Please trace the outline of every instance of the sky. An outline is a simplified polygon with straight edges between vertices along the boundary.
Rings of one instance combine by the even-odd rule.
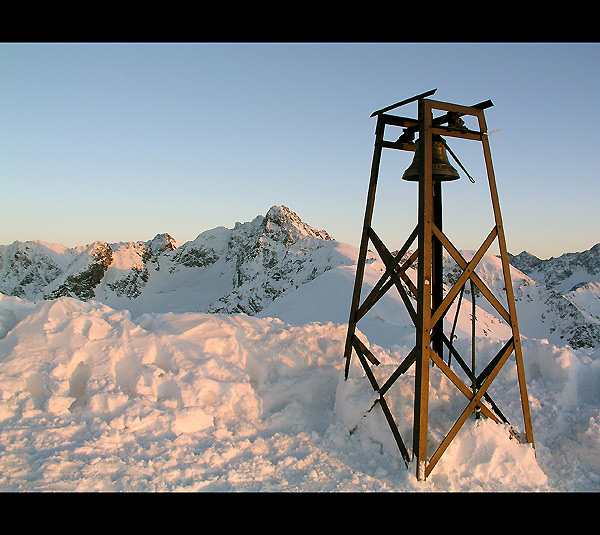
[[[598,158],[600,151],[598,88],[600,84],[600,43],[350,43],[0,43],[0,245],[33,239],[73,247],[94,242],[146,241],[165,231],[181,242],[193,240],[204,230],[249,221],[276,205],[286,205],[311,226],[328,231],[337,241],[359,246],[372,158],[376,118],[370,118],[371,112],[434,88],[436,100],[469,106],[489,99],[494,103],[485,113],[508,250],[514,255],[524,250],[543,258],[589,249],[600,241]],[[472,184],[458,168],[461,179],[443,186],[444,230],[458,249],[478,249],[494,224],[481,143],[447,138],[447,142],[476,182]],[[413,154],[403,151],[383,150],[372,226],[391,250],[401,247],[417,222],[417,185],[400,179]],[[389,113],[417,118],[415,102]],[[389,140],[402,133],[390,130]]]

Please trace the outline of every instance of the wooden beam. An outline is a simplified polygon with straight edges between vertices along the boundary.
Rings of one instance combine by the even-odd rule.
[[[511,343],[505,350],[501,358],[482,386],[473,397],[435,452],[425,470],[425,477],[427,477],[433,468],[467,419],[479,403],[481,398],[496,376],[510,355],[515,345]]]
[[[419,173],[422,178],[419,182],[418,258],[417,281],[416,367],[414,407],[413,454],[416,458],[417,479],[422,480],[426,478],[425,470],[427,458],[428,415],[430,346],[431,340],[431,311],[432,253],[433,197],[432,162],[432,116],[430,103],[425,100],[419,100],[419,149],[421,157],[419,161]]]
[[[488,136],[484,136],[482,142],[492,204],[496,226],[498,230],[498,242],[503,270],[506,294],[515,345],[515,354],[518,380],[520,388],[521,402],[527,440],[534,447],[534,441],[525,376],[520,335],[518,324],[514,294],[510,273],[510,267],[508,253],[506,245],[504,229],[501,216],[500,207],[494,172],[492,162]],[[482,110],[478,115],[479,126],[482,131],[487,131],[487,124]]]
[[[368,233],[372,221],[377,183],[378,179],[382,150],[380,143],[383,139],[385,131],[385,125],[379,115],[376,127],[374,147],[364,220],[356,272],[355,281],[352,298],[344,353],[345,363],[345,375],[346,379],[348,376],[352,352],[352,340],[356,327],[356,314],[359,304],[366,262],[367,250],[369,238]]]
[[[508,324],[511,325],[511,319],[509,313],[484,283],[474,270],[469,277],[476,285],[482,293]],[[445,248],[456,262],[459,267],[464,270],[468,265],[467,261],[464,258],[445,235],[436,227],[434,227],[434,233],[443,244]]]
[[[442,318],[461,288],[474,271],[481,259],[496,237],[496,229],[494,228],[471,260],[468,264],[455,284],[449,291],[441,304],[433,314],[432,324],[434,324]]]

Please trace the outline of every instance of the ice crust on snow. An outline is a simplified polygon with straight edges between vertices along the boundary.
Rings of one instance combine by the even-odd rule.
[[[405,468],[375,395],[359,364],[353,359],[348,380],[343,380],[343,350],[357,251],[277,210],[231,229],[220,228],[200,234],[194,242],[177,244],[165,235],[151,246],[110,245],[113,256],[118,251],[149,273],[141,295],[132,299],[108,290],[120,278],[104,279],[89,301],[66,297],[38,300],[0,294],[0,490],[7,491],[452,491],[599,491],[600,485],[600,360],[596,346],[572,347],[548,328],[550,290],[515,269],[514,275],[536,449],[510,438],[507,427],[482,419],[469,418],[426,482],[416,482],[414,463]],[[359,324],[359,334],[381,362],[377,374],[388,376],[414,345],[414,332],[398,295],[389,292]],[[465,406],[465,397],[435,368],[431,369],[430,396],[431,453]],[[507,328],[478,297],[477,353],[483,367],[506,339]],[[518,431],[522,420],[515,364],[511,358],[493,384],[493,398]],[[414,375],[409,370],[386,395],[407,444],[411,442]],[[258,313],[208,313],[202,309],[231,293],[233,276],[244,277],[238,299],[251,296],[262,305]],[[464,304],[457,331],[457,347],[467,352],[470,304]],[[366,292],[381,276],[384,264],[372,254],[365,273]],[[480,270],[499,298],[496,259],[486,257]],[[265,299],[265,268],[275,289],[284,289],[273,299]],[[210,279],[210,286],[194,282],[201,272]],[[562,317],[556,312],[552,324],[556,332]],[[118,265],[112,257],[104,276]]]

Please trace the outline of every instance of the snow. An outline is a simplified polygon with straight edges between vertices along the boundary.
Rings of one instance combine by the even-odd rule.
[[[525,431],[514,357],[510,358],[488,391],[515,429],[471,415],[425,482],[417,481],[415,461],[406,467],[373,390],[355,355],[345,380],[343,354],[358,251],[303,223],[287,207],[273,207],[264,218],[202,232],[195,240],[181,244],[165,233],[148,242],[98,243],[73,249],[33,241],[0,247],[2,290],[0,294],[0,491],[150,491],[383,492],[596,492],[600,490],[600,289],[594,273],[576,275],[582,284],[565,295],[511,267],[536,449],[513,438]],[[380,383],[392,374],[414,345],[414,327],[398,293],[391,290],[359,321],[357,334],[381,363],[373,370]],[[468,400],[435,366],[430,369],[428,454],[432,454],[465,407]],[[484,297],[476,297],[476,370],[481,371],[512,333]],[[385,395],[407,448],[411,451],[415,370],[410,368]],[[69,275],[82,274],[99,257],[110,263],[88,302],[68,297],[43,299]],[[471,355],[471,294],[467,284],[455,331],[455,345],[462,355]],[[485,256],[476,270],[500,301],[506,301],[499,258]],[[364,278],[363,299],[386,269],[377,254],[369,253]],[[454,301],[444,320],[448,332],[459,305]],[[543,276],[558,280],[565,267],[563,260],[559,272],[547,267]],[[449,282],[459,274],[448,260],[445,268]],[[594,267],[595,256],[588,255],[587,265]],[[407,275],[415,280],[416,272],[409,268]],[[468,262],[473,252],[462,252]]]
[[[595,354],[552,345],[544,340],[523,340],[536,449],[511,439],[507,429],[484,418],[467,422],[426,481],[416,481],[414,462],[406,469],[378,405],[368,413],[375,396],[354,358],[349,379],[344,381],[342,355],[347,326],[342,322],[313,321],[294,325],[273,317],[252,317],[241,314],[151,313],[133,318],[128,310],[117,310],[95,301],[83,302],[65,297],[35,304],[13,297],[0,296],[0,491],[293,491],[297,492],[396,491],[427,492],[450,491],[596,491],[600,489],[600,361]],[[464,409],[464,397],[432,367],[431,378],[430,426],[439,440],[441,429],[453,423],[452,409]],[[507,364],[495,382],[494,399],[503,406],[510,421],[518,421],[520,406],[514,365]],[[412,392],[410,371],[389,393],[403,436],[410,438]],[[372,346],[384,374],[410,349],[396,344],[390,347]],[[318,300],[304,314],[317,316]],[[482,347],[494,345],[494,339],[481,340]],[[315,284],[313,300],[322,289]]]
[[[566,296],[581,309],[597,317],[600,300],[600,282],[591,281],[567,293]]]

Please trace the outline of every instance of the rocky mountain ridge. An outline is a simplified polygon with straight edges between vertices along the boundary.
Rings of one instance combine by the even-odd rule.
[[[195,240],[181,244],[168,234],[160,234],[146,242],[130,242],[110,244],[101,240],[84,247],[70,249],[63,246],[51,246],[42,242],[15,242],[8,246],[0,246],[0,292],[30,300],[53,299],[65,296],[87,301],[93,299],[112,304],[123,303],[123,298],[133,301],[141,297],[150,279],[161,279],[165,287],[160,293],[173,291],[173,284],[185,285],[201,271],[206,279],[229,278],[229,282],[221,280],[219,286],[226,291],[211,303],[205,304],[203,311],[228,313],[239,312],[254,314],[261,310],[265,301],[269,302],[288,289],[311,280],[329,267],[328,263],[316,265],[310,257],[316,250],[334,242],[326,231],[314,229],[285,206],[274,206],[266,214],[246,223],[236,223],[232,230],[221,227],[203,232]],[[183,271],[189,280],[180,281]]]
[[[513,264],[511,259],[511,277],[521,333],[532,338],[550,338],[557,342],[568,343],[574,348],[600,346],[600,300],[589,292],[582,290],[588,300],[587,308],[575,299],[571,292],[563,294],[552,286],[544,284],[544,279],[536,280],[530,275],[538,276],[538,272],[531,269],[530,265],[514,262],[532,274],[526,273]],[[476,271],[503,305],[507,307],[500,259],[492,255],[485,255]],[[456,280],[462,271],[452,260],[447,259],[444,268],[444,276],[448,283]],[[491,313],[495,313],[490,304],[476,292],[476,304]],[[560,281],[561,276],[548,269],[545,273],[552,280]],[[465,297],[471,300],[471,287],[468,283],[465,287]],[[472,256],[472,252],[462,252],[467,262]],[[521,253],[520,258],[528,260],[529,253]],[[587,278],[594,278],[594,273],[586,273]]]
[[[529,276],[537,282],[563,293],[568,293],[588,284],[600,282],[600,242],[586,251],[565,253],[557,257],[552,257],[548,259],[540,259],[526,251],[510,257],[510,264]]]
[[[328,321],[346,322],[358,250],[335,241],[326,231],[311,228],[286,206],[273,206],[266,214],[244,223],[236,223],[232,229],[220,227],[203,232],[194,240],[181,244],[168,234],[160,234],[148,241],[111,244],[99,241],[84,247],[72,248],[35,242],[17,242],[0,248],[0,293],[32,301],[69,297],[85,301],[97,300],[117,309],[126,309],[135,315],[156,312],[192,312],[262,314],[276,309],[283,319],[293,307],[301,317],[303,299],[322,300],[322,310],[335,311],[323,317]],[[534,338],[545,338],[577,347],[600,347],[600,244],[582,253],[567,253],[556,259],[541,260],[525,252],[511,257],[513,283],[522,335]],[[504,291],[499,260],[491,255],[485,257],[477,270],[502,302]],[[447,282],[458,275],[458,267],[448,259],[444,268]],[[374,254],[368,266],[375,281],[383,267]],[[490,317],[496,312],[481,298],[477,298],[476,305]],[[381,312],[378,321],[403,322],[397,318],[392,321]],[[470,285],[465,287],[465,299],[470,299]]]

